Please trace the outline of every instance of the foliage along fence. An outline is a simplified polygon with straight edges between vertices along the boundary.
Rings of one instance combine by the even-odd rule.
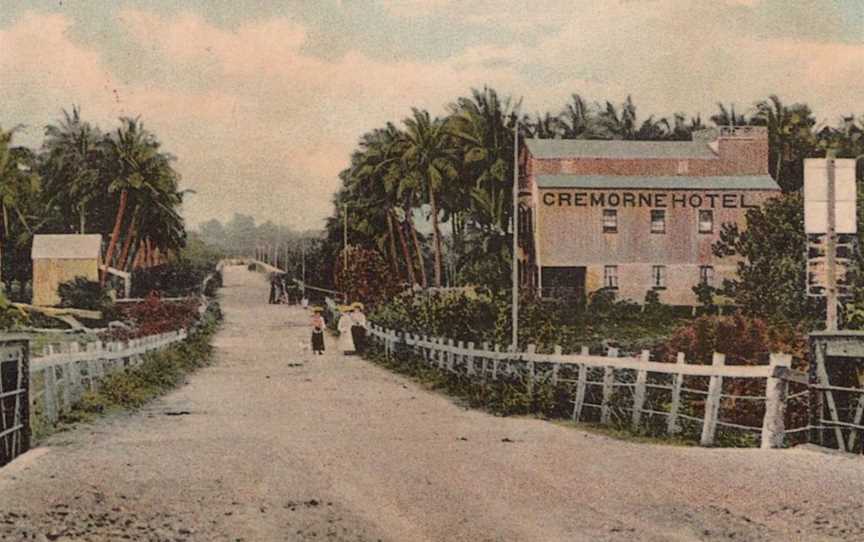
[[[564,355],[558,346],[553,354],[538,354],[532,344],[525,353],[515,353],[484,343],[482,347],[446,339],[401,333],[371,324],[369,333],[384,349],[385,356],[390,359],[399,351],[407,350],[427,365],[440,371],[487,383],[499,380],[520,382],[530,396],[538,386],[549,384],[565,389],[572,408],[572,420],[605,424],[625,424],[637,429],[660,426],[668,435],[682,434],[686,426],[699,428],[699,443],[704,446],[715,445],[718,427],[748,432],[761,436],[761,448],[776,448],[786,445],[787,436],[809,430],[808,426],[786,429],[786,402],[800,399],[808,394],[807,390],[789,395],[789,382],[806,382],[806,377],[791,369],[791,355],[771,354],[769,365],[753,366],[725,365],[725,355],[715,352],[712,365],[688,364],[683,353],[678,354],[676,363],[651,362],[649,351],[643,351],[640,357],[618,357],[617,349],[609,348],[606,356],[591,355],[583,346],[581,353]],[[742,402],[757,402],[765,409],[760,426],[730,422],[728,418]],[[736,395],[724,390],[724,383],[737,379],[764,381],[764,392],[760,395]]]
[[[68,412],[75,403],[80,400],[85,391],[97,391],[100,380],[107,375],[140,365],[147,353],[164,349],[173,344],[186,339],[188,331],[182,330],[120,342],[103,343],[99,341],[88,343],[84,349],[76,342],[45,346],[42,356],[33,358],[30,364],[30,411],[32,416],[37,417],[49,425],[56,423],[63,412]]]

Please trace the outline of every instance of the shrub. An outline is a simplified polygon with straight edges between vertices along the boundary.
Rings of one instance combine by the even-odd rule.
[[[13,329],[22,325],[27,321],[26,315],[21,311],[12,305],[5,296],[1,290],[0,293],[0,330],[8,330]]]
[[[99,282],[88,280],[87,278],[79,276],[72,280],[62,283],[58,287],[58,294],[61,300],[59,305],[66,308],[74,308],[100,311],[111,304],[111,300],[106,289],[102,288]]]
[[[106,340],[126,340],[143,336],[164,333],[190,327],[197,317],[199,302],[195,300],[168,302],[163,301],[158,294],[152,293],[146,297],[144,302],[117,304],[117,310],[124,321],[128,321],[134,326],[132,330],[120,329],[112,330],[103,334],[102,338]]]

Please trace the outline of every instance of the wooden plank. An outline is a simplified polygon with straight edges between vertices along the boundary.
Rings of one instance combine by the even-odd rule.
[[[554,387],[558,384],[559,376],[560,364],[554,362],[552,369],[552,373],[551,380]],[[555,345],[554,350],[555,354],[560,356],[563,351],[561,345]]]
[[[601,418],[600,420],[602,424],[609,424],[611,417],[611,407],[610,405],[614,388],[614,367],[608,364],[604,369],[601,408]],[[618,356],[618,348],[609,348],[608,357],[613,358]]]
[[[583,364],[584,365],[579,365],[578,372],[576,395],[574,403],[574,408],[572,417],[574,422],[579,422],[581,417],[581,411],[584,405],[587,386],[587,366]],[[588,351],[588,347],[582,347],[582,352],[587,355]]]
[[[705,409],[703,421],[703,428],[700,441],[701,446],[710,446],[713,444],[716,431],[722,388],[723,377],[718,375],[710,377],[709,389],[705,405]],[[725,364],[725,354],[714,353],[712,360],[712,367],[719,368]]]
[[[632,423],[633,427],[638,427],[641,421],[641,413],[645,403],[647,376],[647,371],[643,370],[637,371],[636,383],[633,398]],[[640,357],[647,363],[650,359],[650,352],[647,350],[643,350]]]
[[[766,380],[765,414],[763,422],[760,447],[763,449],[780,448],[784,447],[785,433],[785,421],[786,403],[788,392],[788,381],[783,379],[772,376]],[[775,354],[771,353],[770,358],[770,366],[775,367],[791,367],[792,359],[791,355]]]
[[[471,376],[475,376],[475,358],[473,354],[475,350],[475,345],[473,341],[467,342],[467,349],[470,353],[464,357],[467,375]],[[461,347],[461,341],[460,344]]]
[[[825,386],[831,386],[825,363],[825,355],[822,356],[817,356],[816,371],[818,384]],[[824,390],[822,393],[826,401],[831,419],[836,422],[840,422],[839,416],[832,390]],[[834,425],[835,438],[837,442],[838,449],[845,452],[846,451],[845,442],[841,427]]]
[[[774,368],[772,376],[775,378],[779,378],[791,382],[793,382],[804,385],[809,385],[809,377],[806,372],[794,370],[789,367],[782,366],[778,366]]]

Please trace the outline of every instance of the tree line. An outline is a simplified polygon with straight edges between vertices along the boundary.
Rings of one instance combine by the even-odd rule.
[[[180,176],[173,167],[174,157],[164,150],[157,136],[145,128],[140,118],[123,117],[116,128],[105,131],[84,119],[78,106],[69,111],[63,110],[61,118],[45,127],[42,145],[36,150],[14,144],[20,126],[0,130],[0,277],[7,285],[13,280],[27,282],[31,272],[30,251],[33,235],[40,233],[98,233],[104,238],[102,263],[125,271],[138,266],[151,266],[163,261],[166,255],[183,247],[186,239],[186,231],[180,209],[185,193],[179,189]]]
[[[707,120],[679,112],[667,117],[639,118],[634,100],[629,96],[621,103],[593,102],[575,93],[559,112],[524,114],[521,103],[487,87],[451,101],[443,117],[434,117],[427,111],[415,108],[399,123],[389,122],[362,135],[347,167],[340,174],[341,185],[334,197],[334,212],[327,222],[325,249],[335,261],[344,241],[343,228],[346,221],[348,244],[378,252],[387,262],[392,275],[404,284],[426,286],[477,284],[505,288],[510,282],[512,190],[514,131],[518,130],[520,138],[689,141],[695,131],[715,126],[755,125],[767,127],[769,142],[769,171],[785,194],[797,194],[803,185],[803,159],[823,156],[827,148],[836,149],[838,157],[854,157],[864,153],[864,118],[853,114],[821,126],[808,104],[786,103],[774,95],[756,102],[744,112],[721,102]],[[726,236],[726,251],[734,250],[736,231]],[[799,196],[791,205],[801,205]]]

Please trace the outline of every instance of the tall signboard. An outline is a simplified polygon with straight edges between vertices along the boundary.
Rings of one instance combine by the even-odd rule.
[[[804,168],[805,233],[823,235],[828,233],[828,159],[805,159]],[[834,159],[835,203],[834,207],[836,220],[835,225],[835,233],[840,234],[853,234],[857,232],[855,167],[855,159]]]
[[[804,164],[805,230],[808,241],[808,276],[807,287],[808,295],[826,298],[826,330],[831,331],[838,330],[838,299],[851,294],[848,274],[852,265],[857,228],[855,168],[856,160],[847,159],[835,160],[832,151],[828,151],[825,159],[807,159]]]

